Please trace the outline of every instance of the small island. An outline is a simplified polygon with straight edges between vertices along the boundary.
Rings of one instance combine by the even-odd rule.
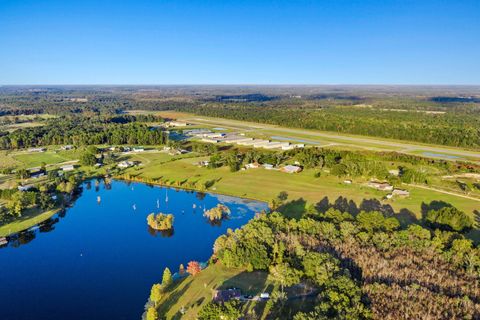
[[[174,218],[172,214],[167,214],[159,213],[155,215],[156,214],[152,213],[147,216],[147,223],[152,229],[161,231],[165,231],[172,230],[173,228],[173,222]]]
[[[226,217],[230,214],[230,209],[226,206],[222,204],[218,204],[217,206],[211,209],[204,212],[204,216],[208,218],[211,221],[219,221]]]

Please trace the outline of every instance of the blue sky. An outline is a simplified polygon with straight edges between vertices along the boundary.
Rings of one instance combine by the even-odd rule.
[[[0,0],[0,84],[480,84],[480,1],[407,0],[357,1],[334,0],[326,1],[228,1],[54,1],[28,0],[16,1]]]

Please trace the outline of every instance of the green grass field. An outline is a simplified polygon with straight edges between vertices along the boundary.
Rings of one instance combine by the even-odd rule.
[[[261,168],[235,172],[230,172],[228,168],[210,169],[194,165],[197,161],[208,159],[204,157],[198,157],[171,161],[156,162],[150,159],[150,163],[135,169],[128,169],[131,174],[153,179],[158,179],[171,181],[194,182],[201,184],[207,181],[215,181],[209,191],[265,201],[269,201],[275,197],[282,191],[287,191],[289,195],[289,200],[303,199],[308,203],[316,203],[326,197],[333,203],[337,198],[342,197],[355,201],[358,206],[365,199],[375,198],[381,200],[387,193],[364,186],[364,180],[354,180],[353,184],[349,185],[343,183],[343,179],[332,176],[322,172],[322,177],[314,178],[314,170],[306,170],[298,174],[288,174],[277,171],[267,170]],[[480,202],[473,200],[414,187],[406,187],[410,192],[410,196],[405,198],[397,198],[381,201],[381,204],[392,206],[396,212],[411,213],[417,218],[421,218],[421,204],[437,200],[448,202],[466,212],[471,213],[480,207]]]
[[[21,163],[24,167],[28,168],[40,166],[43,163],[50,165],[72,160],[76,158],[78,159],[79,154],[75,151],[59,151],[47,150],[49,151],[39,153],[19,152],[10,155],[17,163]]]
[[[0,237],[9,236],[7,235],[13,234],[25,230],[42,222],[48,219],[58,212],[60,209],[54,209],[42,212],[37,207],[33,209],[29,209],[25,211],[23,215],[19,218],[7,224],[0,227]]]

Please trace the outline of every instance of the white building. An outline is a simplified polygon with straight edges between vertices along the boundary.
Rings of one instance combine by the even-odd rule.
[[[167,126],[172,127],[185,127],[189,125],[188,123],[179,121],[169,121],[171,122],[167,123]]]
[[[75,169],[74,165],[65,165],[61,167],[62,171],[73,171]]]
[[[122,168],[126,168],[130,167],[134,165],[134,162],[130,161],[123,161],[119,163],[118,163],[117,167]]]
[[[291,144],[288,142],[270,142],[270,143],[263,146],[263,148],[268,149],[278,149],[289,146]]]

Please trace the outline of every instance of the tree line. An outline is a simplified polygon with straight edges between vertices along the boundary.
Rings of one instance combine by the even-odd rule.
[[[135,122],[138,118],[130,116],[100,117],[89,118],[80,116],[80,117],[57,118],[47,121],[45,125],[40,127],[26,128],[8,133],[0,137],[0,149],[14,149],[53,145],[72,144],[76,146],[106,144],[111,144],[116,145],[123,144],[142,145],[165,144],[168,142],[168,133],[158,128],[152,128],[142,123]]]

